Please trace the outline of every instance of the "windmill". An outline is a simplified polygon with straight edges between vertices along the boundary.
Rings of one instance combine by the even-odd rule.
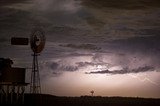
[[[92,91],[94,90],[90,91],[92,97],[93,97],[94,91]]]
[[[28,45],[30,39],[30,46],[33,52],[32,56],[33,56],[32,68],[31,77],[30,89],[30,93],[41,93],[40,78],[39,74],[38,61],[38,57],[44,48],[45,44],[45,40],[46,40],[44,33],[44,31],[40,28],[35,28],[32,32],[30,38],[31,39],[26,38],[16,37],[12,37],[11,40],[11,44],[14,45]]]
[[[39,70],[38,61],[38,57],[44,48],[45,44],[45,40],[46,40],[44,33],[42,29],[34,29],[31,34],[30,39],[30,45],[33,52],[32,56],[33,56],[32,68],[31,77],[30,92],[31,93],[41,93],[41,88],[40,81]]]

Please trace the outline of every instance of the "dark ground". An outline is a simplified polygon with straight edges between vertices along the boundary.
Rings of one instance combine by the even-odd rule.
[[[26,94],[25,97],[25,105],[30,106],[160,106],[160,99],[155,99],[147,98],[149,99],[143,98],[139,98],[121,97],[103,97],[97,96],[93,97],[89,96],[73,97],[59,97],[50,95],[42,94],[36,95],[32,95]]]

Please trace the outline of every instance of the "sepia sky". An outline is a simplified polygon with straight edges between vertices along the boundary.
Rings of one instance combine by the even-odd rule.
[[[60,96],[72,96],[91,95],[89,91],[94,90],[96,96],[118,96],[156,98],[160,98],[160,34],[160,2],[156,0],[84,0],[1,0],[0,5],[0,57],[5,58],[11,58],[14,63],[14,67],[27,67],[26,81],[30,83],[30,79],[32,60],[32,51],[29,46],[19,46],[11,45],[10,42],[11,37],[30,37],[31,31],[34,27],[42,27],[45,32],[46,40],[46,44],[44,49],[39,57],[39,63],[41,80],[42,92],[45,93]]]

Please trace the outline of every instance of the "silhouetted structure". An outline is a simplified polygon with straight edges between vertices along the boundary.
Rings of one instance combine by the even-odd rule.
[[[32,56],[33,56],[32,70],[31,75],[30,91],[30,93],[36,94],[37,93],[41,93],[40,79],[39,70],[38,61],[38,57],[40,54],[40,53],[43,49],[45,45],[45,40],[46,40],[44,35],[44,31],[40,28],[35,28],[32,32],[30,38],[31,39],[26,38],[12,37],[11,40],[11,44],[14,45],[28,45],[29,39],[30,41],[30,45],[33,52]]]
[[[10,66],[13,64],[12,60],[8,59],[0,58],[0,104],[23,104],[24,100],[24,96],[25,86],[28,84],[26,83],[25,82],[25,68],[13,67]]]
[[[94,93],[93,89],[91,92],[90,90],[91,95],[92,97]]]
[[[33,58],[32,69],[31,78],[30,93],[35,93],[33,94],[37,93],[41,93],[40,79],[39,72],[38,59],[39,53],[43,50],[45,43],[45,39],[44,32],[40,29],[35,29],[35,31],[34,29],[30,38],[30,42],[31,48],[33,52],[33,56],[32,54]]]
[[[14,45],[28,45],[29,39],[28,38],[24,38],[12,37],[11,40],[11,44]]]

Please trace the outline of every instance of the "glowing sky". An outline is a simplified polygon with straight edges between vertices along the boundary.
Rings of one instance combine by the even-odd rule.
[[[45,48],[39,57],[42,92],[45,93],[61,96],[73,96],[90,95],[91,90],[95,90],[95,95],[102,96],[116,96],[149,97],[160,97],[160,54],[159,39],[160,41],[160,10],[159,1],[155,0],[132,0],[128,3],[127,0],[100,0],[102,1],[90,0],[25,0],[25,2],[18,2],[5,5],[0,5],[0,57],[11,58],[14,62],[14,66],[26,67],[27,69],[26,81],[29,82],[32,60],[31,51],[29,46],[14,46],[10,44],[10,38],[14,36],[21,37],[30,37],[30,32],[35,26],[39,26],[43,27],[46,33],[46,37],[47,39]]]

